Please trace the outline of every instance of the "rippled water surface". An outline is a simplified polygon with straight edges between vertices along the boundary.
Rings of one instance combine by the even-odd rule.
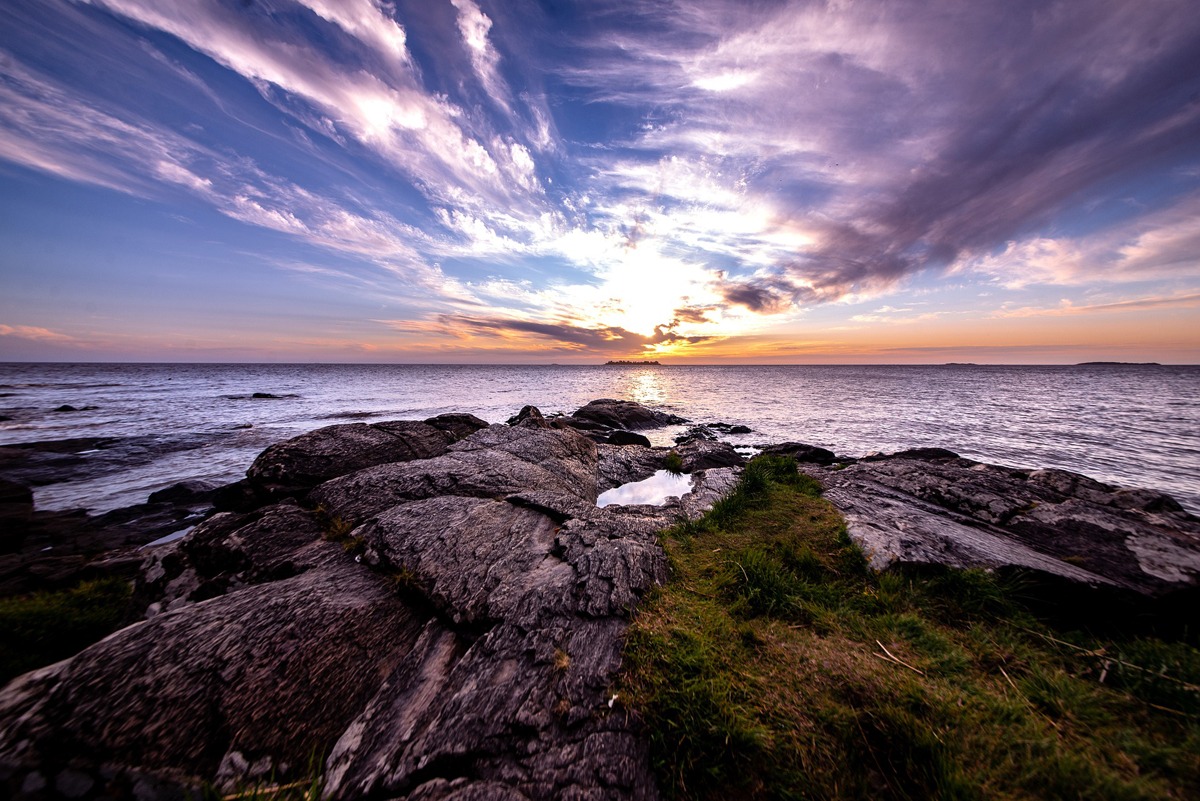
[[[626,398],[666,409],[696,421],[746,424],[755,433],[726,437],[739,446],[793,439],[851,455],[921,446],[943,446],[971,458],[1019,467],[1061,467],[1120,485],[1151,487],[1169,492],[1194,511],[1200,511],[1200,367],[1144,366],[1002,367],[988,366],[640,366],[128,365],[0,364],[0,415],[14,418],[0,423],[0,445],[72,437],[119,437],[120,445],[92,455],[100,475],[36,488],[39,508],[86,507],[98,511],[144,500],[148,493],[185,477],[224,482],[240,476],[256,454],[270,443],[326,424],[426,417],[445,412],[471,412],[491,422],[502,422],[528,403],[546,412],[569,412],[596,397]],[[656,444],[667,444],[676,430],[648,432]],[[63,404],[95,410],[54,412]],[[252,398],[253,393],[269,393],[277,398]]]

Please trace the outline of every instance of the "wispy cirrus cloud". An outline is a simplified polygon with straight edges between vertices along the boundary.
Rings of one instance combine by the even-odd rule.
[[[1058,317],[1145,311],[1151,310],[1200,308],[1200,292],[1165,296],[1145,297],[1109,302],[1078,305],[1066,299],[1053,307],[1034,307],[1006,308],[995,312],[993,316],[999,318]]]
[[[169,33],[266,91],[277,90],[312,107],[317,116],[298,112],[297,119],[317,133],[342,132],[372,150],[429,194],[432,200],[445,203],[520,202],[525,192],[513,192],[514,185],[535,193],[539,186],[526,150],[485,129],[471,130],[472,119],[443,97],[425,90],[404,49],[404,31],[379,5],[361,1],[345,5],[314,1],[306,4],[317,16],[393,55],[398,63],[391,70],[369,70],[359,63],[340,61],[282,23],[279,17],[208,0],[90,0],[97,5],[156,30]]]
[[[38,326],[0,324],[0,337],[10,337],[38,342],[65,345],[80,345],[85,343],[73,336]]]
[[[771,206],[809,239],[755,274],[730,270],[729,300],[757,311],[887,288],[923,269],[943,267],[987,252],[1016,235],[1045,224],[1084,193],[1174,159],[1200,158],[1200,107],[1192,99],[1200,86],[1200,23],[1181,1],[1159,4],[1152,12],[1116,1],[1091,5],[1085,17],[1045,3],[966,4],[929,13],[927,3],[852,4],[787,3],[743,11],[742,3],[638,4],[632,12],[639,21],[584,44],[588,56],[567,77],[600,101],[633,107],[655,103],[656,120],[624,143],[651,159],[664,152],[691,165],[719,159],[726,169],[725,185],[743,192],[736,201],[665,181],[643,199],[686,213],[711,207]],[[734,250],[750,237],[730,224],[709,226],[711,237],[725,240],[714,252]],[[612,175],[609,186],[629,189],[628,176]]]
[[[1076,307],[1189,294],[1200,287],[1197,175],[1200,149],[1200,21],[1184,0],[1156,0],[1154,5],[1098,0],[1085,13],[1046,2],[781,2],[601,0],[568,9],[480,0],[395,4],[381,0],[288,0],[241,4],[215,0],[16,0],[0,14],[0,43],[14,52],[0,55],[0,158],[73,182],[91,183],[167,205],[185,196],[256,232],[264,260],[329,287],[337,283],[366,304],[383,297],[423,316],[408,321],[413,333],[530,348],[713,350],[734,337],[784,349],[787,333],[814,313],[847,330],[940,314],[895,312],[913,287],[972,285],[997,297],[956,307],[976,313],[1055,307],[1044,287],[1066,286]],[[280,237],[331,255],[269,254]],[[145,99],[89,75],[129,76]]]
[[[1007,288],[1020,288],[1038,284],[1069,286],[1191,279],[1200,271],[1200,193],[1194,193],[1153,212],[1143,214],[1095,233],[1074,237],[1038,237],[1008,241],[1000,251],[957,263],[956,270],[986,275]]]
[[[428,264],[419,252],[419,245],[429,237],[419,229],[377,209],[356,209],[266,172],[245,159],[230,158],[175,132],[142,121],[118,119],[8,57],[0,79],[0,157],[76,181],[89,183],[148,198],[162,197],[164,186],[176,187],[204,200],[226,216],[260,228],[287,234],[308,244],[363,259],[408,278],[432,293],[460,294],[440,271]]]

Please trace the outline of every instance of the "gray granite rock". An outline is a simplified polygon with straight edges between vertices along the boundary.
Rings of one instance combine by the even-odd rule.
[[[152,615],[56,665],[21,677],[0,692],[0,793],[84,797],[167,797],[209,780],[224,789],[255,779],[302,779],[311,752],[323,753],[327,798],[654,799],[657,794],[637,722],[610,694],[630,613],[643,595],[666,576],[666,561],[655,532],[685,516],[697,516],[736,480],[736,469],[698,472],[695,492],[663,507],[595,507],[602,472],[596,444],[575,431],[552,428],[492,426],[476,431],[434,458],[373,466],[323,483],[311,495],[319,510],[287,500],[243,514],[216,514],[178,542],[149,554],[137,589]],[[600,448],[633,452],[658,466],[665,452],[635,446]]]
[[[663,467],[664,460],[669,451],[665,449],[654,449],[638,445],[620,446],[600,443],[597,447],[598,463],[598,490],[602,492],[624,484],[648,478]]]
[[[328,426],[272,445],[256,458],[246,474],[253,484],[271,489],[275,495],[292,494],[306,490],[320,483],[373,465],[429,458],[442,454],[456,438],[455,434],[424,422],[412,421],[393,421],[370,424],[356,423]]]
[[[728,443],[696,439],[678,445],[674,450],[681,458],[685,472],[724,467],[736,467],[745,464],[745,459]]]
[[[477,432],[451,447],[445,455],[431,459],[373,467],[323,484],[311,494],[311,500],[342,519],[358,523],[402,502],[446,495],[497,497],[536,488],[565,492],[594,503],[596,495],[596,445],[575,431],[544,428],[523,428],[495,425]]]
[[[18,789],[34,773],[57,775],[69,769],[94,781],[85,797],[131,796],[140,777],[192,786],[214,778],[235,752],[250,766],[266,759],[277,780],[304,777],[311,754],[328,750],[419,637],[424,625],[381,578],[348,559],[295,577],[241,590],[127,627],[69,659],[18,678],[0,692],[0,764],[8,765],[8,789]]]
[[[610,399],[599,399],[590,402],[573,413],[572,418],[590,421],[614,429],[636,430],[686,423],[685,419],[669,413],[651,409],[633,401]]]
[[[846,516],[851,536],[864,548],[876,568],[899,564],[1026,569],[1080,585],[1124,591],[1148,599],[1196,588],[1200,581],[1200,521],[1188,514],[1170,497],[1150,490],[1116,488],[1063,470],[1020,470],[975,462],[940,449],[923,449],[889,456],[874,456],[840,470],[803,465],[802,469],[825,484],[825,494]]]

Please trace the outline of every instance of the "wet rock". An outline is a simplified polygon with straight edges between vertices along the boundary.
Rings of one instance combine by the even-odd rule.
[[[211,500],[214,510],[222,512],[250,512],[272,501],[272,494],[266,489],[247,479],[242,479],[217,488],[212,493]]]
[[[595,434],[594,439],[600,441],[612,430],[609,425],[588,419],[568,415],[547,418],[553,427],[566,429],[567,428],[573,429],[589,435]]]
[[[870,462],[902,458],[925,461],[941,461],[952,460],[960,458],[958,454],[947,449],[932,447],[924,447],[904,450],[891,454],[874,453],[862,457],[861,461]]]
[[[511,426],[526,428],[551,428],[550,424],[537,407],[530,405],[525,405],[518,414],[510,418],[506,423]]]
[[[669,413],[651,409],[633,401],[610,399],[599,399],[590,402],[573,413],[572,418],[587,420],[615,429],[639,429],[654,428],[667,425],[687,423],[685,419]]]
[[[746,434],[753,433],[752,429],[744,425],[719,422],[712,422],[690,427],[687,431],[675,438],[675,442],[680,444],[693,440],[705,440],[714,441],[718,439],[718,434]]]
[[[802,466],[826,486],[825,494],[847,517],[849,532],[879,569],[892,565],[940,565],[1028,571],[1082,588],[1095,588],[1127,598],[1153,599],[1194,591],[1200,583],[1200,521],[1184,512],[1173,499],[1153,491],[1120,489],[1062,470],[1019,470],[974,462],[940,449],[918,449],[889,456],[873,457],[839,470]]]
[[[463,413],[447,413],[427,419],[425,423],[453,435],[454,441],[460,440],[481,429],[486,428],[489,424],[477,416]]]
[[[247,473],[250,483],[267,489],[271,495],[280,496],[302,492],[324,481],[375,465],[429,458],[444,453],[455,438],[448,432],[424,422],[412,421],[394,421],[371,424],[357,423],[328,426],[270,446],[253,463]]]
[[[19,551],[25,540],[25,530],[34,514],[33,495],[29,488],[19,483],[0,479],[0,554],[11,553]]]
[[[64,404],[52,410],[55,412],[63,413],[81,411],[76,407],[68,404]]]
[[[218,513],[199,524],[184,539],[149,550],[135,585],[134,608],[152,616],[222,595],[246,586],[284,579],[339,560],[344,553],[343,546],[324,538],[330,522],[288,500],[247,514]]]
[[[10,520],[0,541],[7,553],[0,560],[0,596],[69,587],[83,580],[111,576],[131,576],[139,558],[129,558],[137,547],[200,521],[204,513],[194,508],[166,503],[146,503],[111,511],[102,515],[90,516],[83,510],[51,511],[34,511],[26,520]]]
[[[27,521],[33,513],[34,507],[32,490],[28,487],[16,482],[0,479],[0,521],[6,521],[12,523],[20,521]]]
[[[683,433],[674,438],[675,444],[681,444],[695,440],[714,441],[718,439],[717,434],[707,425],[691,426]]]
[[[744,464],[745,460],[730,444],[722,442],[712,442],[704,440],[693,440],[677,446],[674,450],[681,457],[685,472],[692,472],[705,469],[725,467],[736,467]]]
[[[148,499],[148,503],[165,503],[177,505],[194,505],[209,503],[216,488],[211,484],[203,481],[193,480],[186,480],[175,483],[166,488],[151,493]]]
[[[810,463],[824,465],[830,465],[837,461],[853,461],[837,457],[833,452],[823,448],[802,443],[790,442],[761,446],[761,453],[771,455],[780,455],[792,457],[799,463]]]
[[[610,433],[607,437],[605,441],[609,444],[621,446],[638,445],[645,447],[650,447],[651,443],[649,439],[643,435],[628,431],[621,430]]]

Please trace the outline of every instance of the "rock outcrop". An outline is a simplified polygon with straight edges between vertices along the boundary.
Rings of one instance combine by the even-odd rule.
[[[611,399],[599,399],[590,402],[573,413],[573,419],[590,421],[612,429],[634,430],[652,428],[668,425],[687,423],[685,419],[672,414],[649,408],[635,402]]]
[[[210,782],[221,793],[258,781],[295,782],[310,776],[313,756],[331,801],[366,798],[440,801],[482,799],[656,799],[642,732],[612,690],[630,612],[667,571],[657,531],[699,515],[735,486],[743,458],[730,446],[698,435],[674,448],[692,479],[692,491],[661,506],[595,506],[598,493],[661,471],[671,449],[593,441],[623,431],[680,420],[627,402],[604,400],[582,407],[568,424],[528,406],[507,425],[488,425],[466,414],[425,420],[331,426],[270,447],[255,461],[244,483],[217,491],[236,501],[176,542],[151,549],[140,565],[134,594],[140,619],[67,660],[21,676],[0,691],[0,795],[31,798],[178,797]],[[786,443],[764,450],[795,456],[846,516],[850,533],[877,566],[953,566],[1026,571],[1077,589],[1088,598],[1141,599],[1192,610],[1200,577],[1200,522],[1159,492],[1117,489],[1063,470],[1018,470],[977,463],[934,448],[848,460],[809,445]],[[7,520],[35,516],[23,485],[0,485]],[[163,492],[154,508],[178,508],[208,496],[208,487],[182,485]]]
[[[456,415],[451,419],[441,420],[384,422],[371,424],[355,423],[328,426],[270,446],[256,459],[247,472],[250,481],[276,495],[296,494],[323,482],[373,465],[431,458],[445,453],[448,447],[463,436],[486,426],[484,421],[465,415]]]
[[[1169,496],[1148,490],[1116,488],[1066,470],[1023,470],[978,463],[943,449],[931,448],[868,457],[839,470],[804,464],[800,467],[825,485],[825,494],[846,516],[850,536],[861,545],[877,569],[895,565],[937,565],[1023,571],[1081,589],[1093,588],[1116,598],[1152,600],[1195,590],[1200,582],[1200,523]]]
[[[638,451],[660,463],[665,450],[596,444],[576,431],[552,428],[530,412],[518,426],[489,426],[441,447],[432,424],[333,427],[269,448],[252,474],[295,495],[244,513],[215,514],[178,542],[151,550],[135,591],[148,616],[63,662],[22,676],[0,692],[0,787],[26,797],[159,797],[212,780],[223,791],[254,780],[303,780],[312,754],[322,755],[326,795],[333,799],[365,798],[649,799],[657,797],[640,732],[611,690],[629,615],[643,594],[665,578],[666,562],[655,532],[682,518],[698,516],[737,480],[734,468],[697,473],[695,492],[665,507],[595,507],[604,453]],[[365,467],[297,492],[306,483],[378,455],[396,431],[431,448],[424,458],[407,445],[391,451],[409,459]]]

